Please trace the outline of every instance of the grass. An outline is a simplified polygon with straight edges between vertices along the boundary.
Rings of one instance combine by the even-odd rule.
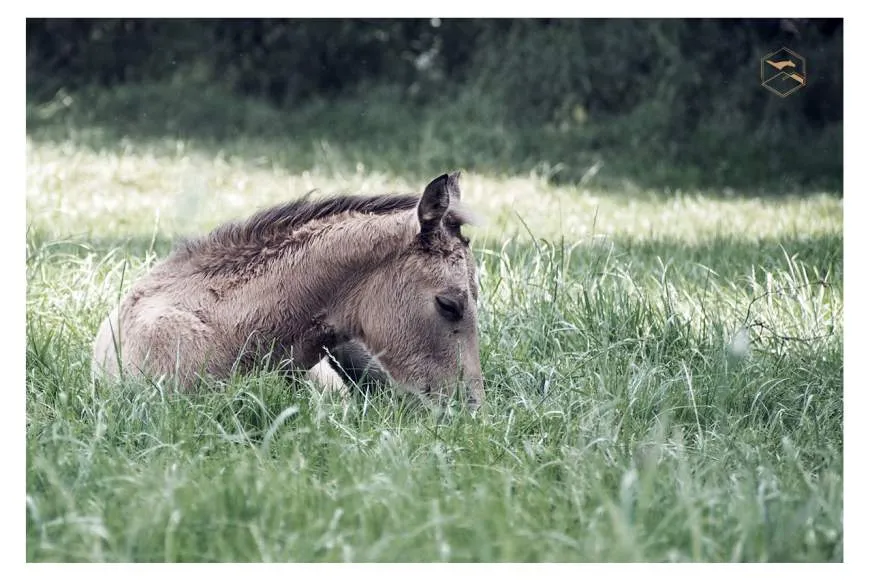
[[[627,116],[597,118],[563,127],[537,125],[510,115],[496,96],[471,90],[439,92],[427,102],[418,101],[394,87],[360,87],[356,94],[338,99],[297,103],[282,111],[254,99],[240,99],[212,85],[202,85],[182,76],[176,82],[150,83],[50,93],[28,85],[27,110],[28,133],[37,141],[63,141],[67,139],[99,149],[109,141],[131,147],[145,142],[164,155],[175,155],[178,148],[193,143],[215,156],[239,158],[261,167],[277,167],[297,174],[316,168],[337,178],[378,169],[420,181],[450,165],[483,174],[517,177],[532,176],[553,184],[582,183],[596,189],[616,192],[683,187],[723,191],[743,195],[842,190],[842,125],[832,125],[807,137],[797,128],[746,128],[740,119],[711,118],[691,137],[685,136],[679,141],[646,138],[671,112],[654,103]],[[774,97],[766,106],[799,106]]]
[[[362,163],[359,144],[334,142],[295,165],[289,153],[302,146],[291,137],[260,140],[249,133],[206,140],[176,131],[173,138],[103,132],[65,117],[39,120],[28,108],[27,169],[27,561],[843,561],[843,292],[842,199],[838,192],[764,198],[678,190],[602,189],[589,184],[554,186],[544,176],[479,170],[463,174],[464,196],[488,221],[471,233],[481,272],[481,357],[488,388],[488,405],[474,417],[461,412],[446,419],[407,407],[387,393],[346,406],[321,396],[301,377],[287,384],[269,373],[229,381],[217,392],[181,397],[135,382],[97,389],[89,381],[90,345],[98,325],[122,290],[169,250],[176,236],[203,233],[216,224],[310,190],[364,192],[419,190],[429,158],[402,174],[370,152]],[[433,138],[433,150],[450,145]]]

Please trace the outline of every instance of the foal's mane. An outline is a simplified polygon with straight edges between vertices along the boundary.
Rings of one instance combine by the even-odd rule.
[[[416,208],[421,195],[393,195],[387,194],[367,196],[348,195],[331,197],[319,200],[311,200],[309,194],[299,199],[259,211],[246,220],[228,222],[218,227],[202,238],[184,241],[174,253],[174,259],[192,262],[196,269],[209,274],[238,272],[259,266],[277,256],[287,245],[290,233],[309,222],[345,213],[382,215]],[[467,221],[461,211],[452,211],[448,214],[456,225],[461,225]]]
[[[356,213],[381,215],[415,208],[420,196],[410,195],[340,196],[335,196],[319,200],[309,200],[310,194],[299,199],[259,211],[246,220],[226,223],[217,228],[201,241],[206,244],[218,245],[222,247],[254,244],[262,247],[268,245],[276,238],[281,237],[310,222],[344,213]]]

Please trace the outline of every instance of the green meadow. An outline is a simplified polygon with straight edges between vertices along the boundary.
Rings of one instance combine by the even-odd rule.
[[[122,93],[72,94],[27,106],[26,555],[28,561],[478,562],[483,561],[822,562],[843,560],[843,205],[840,191],[793,191],[771,196],[738,189],[715,191],[644,186],[625,180],[586,178],[562,183],[548,171],[565,151],[539,142],[536,154],[553,164],[510,163],[525,138],[500,127],[462,117],[461,107],[411,112],[388,100],[307,105],[291,117],[245,98],[204,96],[204,110],[183,103],[174,112],[160,109],[151,86],[139,100]],[[488,403],[478,412],[443,415],[407,405],[389,392],[340,401],[324,396],[300,374],[288,381],[268,371],[218,384],[213,392],[181,397],[141,381],[94,385],[90,377],[90,348],[98,325],[126,289],[185,236],[203,235],[222,222],[304,194],[419,192],[430,177],[461,168],[464,200],[484,221],[468,231],[480,269],[480,336]]]

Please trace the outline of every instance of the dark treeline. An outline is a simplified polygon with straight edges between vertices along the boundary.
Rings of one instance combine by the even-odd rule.
[[[409,102],[422,105],[449,102],[462,93],[477,95],[480,107],[490,107],[484,118],[496,117],[520,129],[543,128],[562,133],[583,132],[585,147],[649,147],[665,158],[715,169],[717,154],[741,156],[741,148],[754,151],[774,150],[803,159],[797,181],[841,179],[843,101],[842,20],[798,19],[666,20],[458,19],[361,20],[149,20],[99,19],[27,20],[27,78],[29,98],[49,98],[57,89],[185,80],[267,100],[287,110],[309,100],[351,97],[374,86],[390,86]],[[783,100],[760,87],[760,58],[784,45],[807,58],[808,83],[805,88]],[[809,163],[795,149],[810,144],[815,150]]]

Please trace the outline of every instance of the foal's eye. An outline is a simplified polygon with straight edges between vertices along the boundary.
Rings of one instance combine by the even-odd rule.
[[[464,316],[464,305],[455,299],[447,296],[437,295],[435,299],[438,310],[441,315],[448,320],[453,321],[459,321]]]

